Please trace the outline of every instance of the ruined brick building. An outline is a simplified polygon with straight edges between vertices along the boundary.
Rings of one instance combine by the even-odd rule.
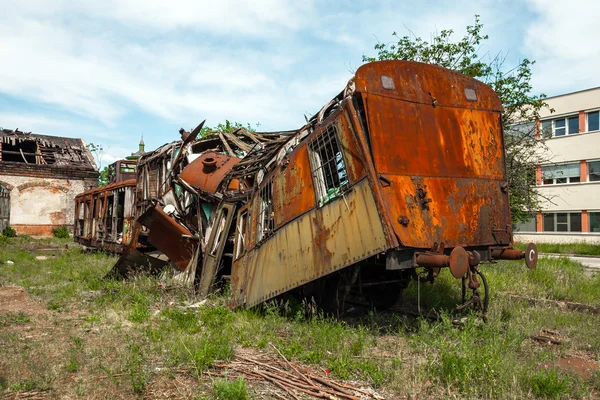
[[[79,139],[40,135],[25,132],[0,129],[0,231],[10,225],[20,234],[28,234],[38,236],[52,236],[52,229],[64,225],[72,228],[74,221],[74,198],[78,193],[97,186],[99,172],[84,140]]]

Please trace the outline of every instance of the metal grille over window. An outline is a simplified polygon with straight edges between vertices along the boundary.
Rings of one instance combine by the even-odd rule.
[[[337,133],[336,127],[331,125],[314,140],[309,145],[311,169],[316,190],[317,196],[317,203],[319,207],[333,199],[340,196],[344,187],[348,185],[348,174],[342,154]]]
[[[257,242],[258,242],[269,236],[274,231],[274,215],[273,202],[272,181],[269,181],[260,191],[259,199],[260,203],[260,209],[258,217],[258,223]]]

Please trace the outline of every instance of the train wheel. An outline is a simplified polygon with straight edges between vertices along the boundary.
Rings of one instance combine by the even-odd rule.
[[[379,310],[385,310],[394,306],[401,296],[402,292],[405,287],[404,285],[397,283],[390,283],[377,286],[367,287],[369,288],[363,288],[363,294],[373,307]]]
[[[472,307],[476,311],[480,312],[485,320],[489,304],[489,292],[487,280],[482,272],[478,269],[474,269],[462,278],[462,304],[455,309],[460,312],[468,307]],[[481,284],[477,289],[471,289],[472,293],[468,299],[468,289],[469,275],[471,274],[475,274],[479,276]],[[483,285],[483,295],[480,291]]]
[[[390,308],[396,304],[401,297],[403,290],[407,288],[411,280],[411,275],[412,271],[403,270],[393,274],[387,274],[379,278],[396,280],[396,281],[369,286],[362,286],[362,292],[365,297],[371,304],[374,308],[381,310],[385,310]]]

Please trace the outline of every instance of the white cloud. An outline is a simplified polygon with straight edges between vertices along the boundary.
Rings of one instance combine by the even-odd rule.
[[[538,16],[532,22],[527,29],[524,44],[527,53],[530,53],[537,63],[534,67],[533,83],[535,87],[549,95],[561,94],[566,92],[598,86],[600,82],[597,66],[600,62],[600,50],[598,43],[597,19],[600,14],[600,3],[593,1],[555,1],[529,0]]]
[[[424,6],[387,1],[376,3],[259,0],[248,2],[228,0],[220,1],[109,0],[105,1],[23,0],[16,2],[0,0],[0,23],[3,27],[0,44],[0,92],[33,104],[44,103],[53,113],[77,127],[80,120],[88,121],[81,130],[52,123],[52,117],[25,111],[19,128],[53,134],[75,131],[112,146],[110,159],[129,154],[133,149],[117,148],[117,143],[136,143],[142,130],[149,136],[146,142],[166,142],[177,138],[176,132],[161,132],[153,123],[163,129],[175,125],[189,128],[206,118],[211,126],[226,119],[261,124],[261,129],[291,129],[304,123],[303,114],[312,114],[341,90],[360,63],[362,54],[374,54],[373,46],[378,39],[384,42],[393,40],[391,33],[396,30],[402,37],[409,27],[416,35],[426,38],[436,29],[455,28],[457,38],[473,20],[473,15],[479,13],[492,39],[503,38],[502,30],[512,23],[507,4],[489,1],[452,3],[436,2]],[[498,40],[503,49],[507,50],[511,45]],[[7,124],[0,113],[0,124]],[[548,39],[548,47],[556,40]]]
[[[0,128],[15,130],[18,129],[21,131],[38,133],[42,133],[52,131],[71,129],[76,128],[73,123],[44,116],[30,113],[22,113],[0,112]]]

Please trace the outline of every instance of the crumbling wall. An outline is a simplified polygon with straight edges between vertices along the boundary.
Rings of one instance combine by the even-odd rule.
[[[31,177],[27,176],[0,175],[0,181],[13,187],[10,193],[10,225],[20,234],[27,234],[37,236],[51,236],[53,228],[64,225],[72,229],[74,222],[74,199],[76,195],[97,185],[97,181],[91,178],[69,179]]]

